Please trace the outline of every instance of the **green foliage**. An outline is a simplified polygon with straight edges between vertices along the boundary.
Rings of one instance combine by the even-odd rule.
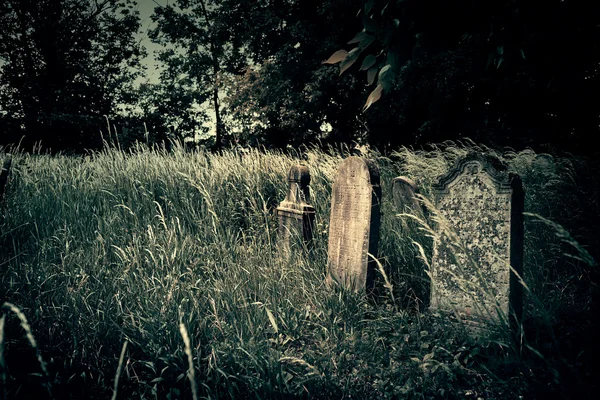
[[[336,48],[347,41],[355,27],[355,16],[353,10],[361,1],[326,1],[246,2],[228,0],[222,3],[229,11],[222,16],[225,25],[231,29],[233,45],[240,47],[249,63],[243,75],[235,76],[228,85],[228,96],[226,100],[230,107],[232,123],[236,128],[232,133],[240,143],[259,144],[281,148],[290,145],[296,147],[302,144],[363,141],[366,132],[364,122],[360,116],[361,97],[365,94],[364,89],[357,79],[347,74],[341,77],[329,67],[320,63]]]
[[[361,71],[366,71],[367,85],[372,87],[363,109],[369,109],[385,92],[387,101],[376,112],[385,116],[385,123],[411,137],[390,142],[423,144],[468,136],[476,141],[518,147],[548,143],[585,152],[591,132],[598,132],[597,116],[598,102],[586,96],[580,98],[572,93],[594,93],[599,89],[598,56],[599,36],[597,21],[600,9],[596,3],[549,1],[542,7],[530,2],[520,2],[456,0],[452,1],[432,0],[364,0],[356,15],[363,28],[348,44],[356,45],[350,50],[338,50],[328,63],[339,63],[341,73],[362,59]],[[383,144],[386,134],[382,133],[371,137],[371,143]],[[375,117],[370,124],[371,131],[381,129]]]
[[[7,122],[8,131],[3,133],[2,143],[18,143],[24,134],[23,146],[31,148],[35,142],[43,141],[44,145],[55,150],[94,148],[101,144],[98,131],[106,116],[116,116],[118,105],[132,104],[133,82],[143,72],[139,62],[144,53],[143,48],[134,39],[139,27],[139,17],[132,0],[81,1],[77,0],[55,0],[30,1],[3,1],[0,7],[0,65],[0,119]]]
[[[231,29],[222,19],[227,10],[222,2],[206,0],[178,1],[173,5],[157,6],[152,17],[158,26],[149,33],[154,42],[166,46],[160,51],[159,58],[165,67],[161,75],[157,93],[162,95],[152,98],[155,104],[153,115],[167,115],[182,122],[174,125],[176,137],[193,137],[201,132],[203,122],[209,118],[209,112],[215,116],[215,146],[218,150],[226,142],[227,129],[222,118],[226,111],[221,104],[224,76],[232,72],[238,72],[245,62],[239,48],[231,43]],[[160,100],[165,100],[175,106],[167,110],[160,110]],[[205,102],[210,102],[210,107],[203,106]]]

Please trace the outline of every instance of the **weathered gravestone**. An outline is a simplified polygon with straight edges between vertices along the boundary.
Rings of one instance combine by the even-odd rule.
[[[420,207],[415,195],[418,193],[418,189],[414,181],[409,178],[404,176],[393,178],[392,189],[392,195],[395,207],[400,212],[417,212]]]
[[[277,209],[277,213],[279,221],[279,235],[278,240],[282,250],[288,256],[293,242],[310,244],[313,234],[315,214],[314,208],[309,204],[310,200],[310,193],[309,188],[310,180],[310,176],[308,168],[304,166],[298,165],[291,168],[288,175],[289,188],[285,200],[281,202]]]
[[[431,309],[455,311],[467,322],[513,323],[520,319],[522,306],[522,288],[511,268],[521,276],[523,259],[523,207],[524,197],[521,180],[517,175],[508,173],[505,166],[496,158],[475,153],[460,160],[434,187],[435,202],[441,216],[448,224],[441,222],[438,228],[442,234],[434,244],[432,266]],[[444,234],[444,230],[454,232],[456,236]]]
[[[368,253],[376,256],[379,235],[381,191],[378,168],[372,161],[353,156],[344,160],[339,167],[337,176],[333,185],[331,206],[328,249],[328,273],[327,282],[330,284],[335,281],[356,292],[372,288],[374,277],[374,264]]]

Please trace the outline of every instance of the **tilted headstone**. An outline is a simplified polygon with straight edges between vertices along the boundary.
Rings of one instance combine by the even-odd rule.
[[[440,232],[448,229],[458,235],[454,237],[443,234],[434,244],[432,266],[431,309],[457,311],[466,321],[499,323],[503,321],[512,323],[520,319],[522,306],[522,288],[511,267],[521,276],[523,260],[523,211],[524,195],[520,177],[507,172],[506,168],[497,158],[474,153],[462,159],[434,186],[435,203],[440,215],[450,226],[444,227],[441,221]]]
[[[283,251],[288,255],[294,241],[308,245],[312,239],[314,226],[315,212],[314,208],[310,204],[310,193],[309,189],[310,179],[309,169],[305,166],[298,165],[291,168],[288,175],[289,188],[285,200],[281,202],[277,209],[277,213],[279,221],[279,235],[278,240]]]
[[[379,236],[381,189],[378,168],[372,161],[353,156],[346,159],[341,163],[333,186],[332,193],[328,248],[328,283],[335,281],[356,292],[372,288],[374,277],[374,263],[368,254],[376,255]]]
[[[9,175],[12,162],[11,156],[7,155],[6,155],[2,163],[2,168],[0,172],[0,201],[2,201],[8,179],[8,175]]]
[[[420,207],[415,195],[418,193],[418,189],[414,181],[409,178],[404,176],[393,178],[392,191],[393,199],[396,210],[400,212],[414,212],[418,211]]]
[[[421,245],[424,252],[431,250],[431,241],[429,235],[424,234],[423,225],[427,221],[428,213],[421,199],[416,199],[419,192],[417,185],[412,179],[404,176],[393,178],[392,187],[392,212],[394,217],[386,220],[387,227],[386,231],[392,233],[385,244],[392,246],[386,249],[390,278],[395,281],[397,288],[401,290],[405,289],[410,292],[409,298],[424,299],[429,297],[429,287],[427,277],[427,270],[419,249],[414,243],[417,242]]]

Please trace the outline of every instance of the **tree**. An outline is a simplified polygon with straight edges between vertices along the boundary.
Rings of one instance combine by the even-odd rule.
[[[361,100],[365,87],[353,76],[341,76],[332,68],[321,63],[333,49],[346,42],[348,36],[359,26],[354,14],[361,0],[341,1],[291,0],[248,2],[224,0],[224,12],[220,16],[223,25],[230,28],[233,42],[250,62],[247,70],[233,80],[228,100],[232,115],[238,122],[242,121],[240,136],[242,140],[280,147],[312,142],[349,142],[360,137],[365,133],[364,122],[360,116]]]
[[[226,138],[227,130],[223,120],[224,109],[221,103],[224,75],[240,62],[238,49],[229,43],[229,30],[220,24],[219,16],[223,11],[223,5],[220,1],[206,0],[177,0],[176,6],[170,5],[155,8],[153,19],[158,25],[151,33],[151,38],[157,43],[164,45],[165,49],[160,52],[159,58],[165,64],[165,69],[161,76],[161,85],[170,85],[174,80],[179,81],[182,90],[186,91],[191,97],[187,99],[186,107],[178,112],[174,110],[183,120],[191,121],[190,113],[193,113],[198,125],[212,114],[215,120],[215,149],[221,148]],[[211,104],[211,112],[201,107],[206,101]],[[192,136],[193,132],[188,132],[186,136]]]
[[[16,142],[24,135],[23,146],[30,147],[38,141],[54,150],[65,149],[83,150],[100,144],[99,128],[105,124],[105,118],[115,116],[119,106],[132,101],[133,81],[141,72],[140,60],[143,55],[143,49],[134,37],[139,28],[139,17],[132,0],[8,0],[0,3],[0,85],[0,119],[9,126],[10,132],[4,132],[3,142]]]
[[[418,142],[470,136],[483,141],[520,146],[547,143],[558,146],[589,143],[587,138],[592,132],[599,133],[599,106],[596,94],[599,87],[600,43],[599,8],[594,2],[553,0],[540,4],[526,1],[422,0],[366,0],[358,10],[363,29],[351,41],[353,49],[336,51],[327,62],[338,64],[343,72],[356,65],[367,74],[367,81],[372,87],[370,95],[366,97],[365,109],[369,108],[385,94],[386,101],[375,108],[394,108],[395,114],[401,116],[397,123]]]

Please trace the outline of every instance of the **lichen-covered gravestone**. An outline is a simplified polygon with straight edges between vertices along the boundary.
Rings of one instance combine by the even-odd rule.
[[[289,188],[285,200],[281,202],[277,209],[277,213],[279,221],[278,241],[284,254],[289,255],[293,243],[309,245],[312,239],[314,226],[315,212],[314,208],[310,204],[310,189],[309,191],[310,178],[309,169],[305,166],[298,165],[292,167],[289,172],[288,177]]]
[[[517,175],[509,174],[505,166],[494,157],[473,153],[462,159],[434,186],[435,203],[442,219],[438,228],[441,237],[435,241],[431,272],[432,284],[430,305],[432,309],[454,311],[466,321],[502,323],[514,322],[520,319],[522,306],[522,288],[511,267],[521,276],[523,259],[523,192],[521,180]]]
[[[368,254],[376,255],[379,236],[381,191],[378,168],[372,161],[353,156],[346,159],[341,163],[333,186],[332,193],[328,248],[328,283],[337,282],[349,289],[357,292],[372,289],[374,277],[374,266],[373,261]]]

